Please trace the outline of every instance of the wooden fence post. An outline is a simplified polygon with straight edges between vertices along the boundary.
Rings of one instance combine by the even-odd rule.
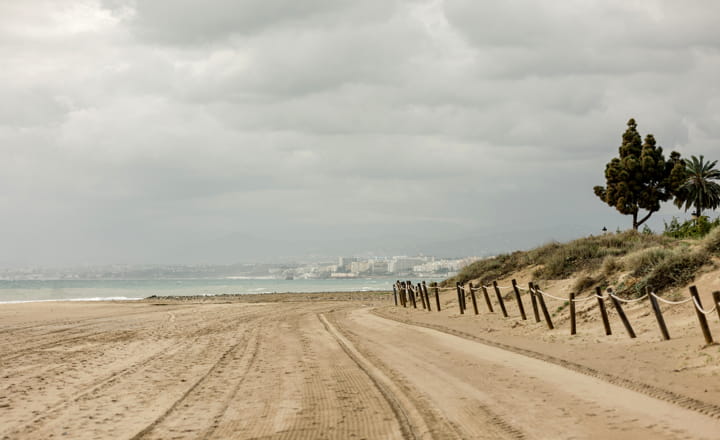
[[[463,301],[463,310],[467,311],[467,295],[465,292],[465,283],[461,283],[463,284],[460,284],[460,296],[462,297]]]
[[[630,338],[636,338],[636,335],[622,307],[621,303],[612,293],[612,291],[609,291],[610,298],[620,317],[622,322],[625,327],[628,334]]]
[[[694,286],[690,286],[690,292],[696,304],[693,304],[706,342],[708,345],[713,343],[713,339],[704,313],[698,309],[698,305],[702,309],[702,305],[696,286],[692,285]]]
[[[657,300],[646,286],[646,292],[648,295],[651,302],[654,313],[664,340],[669,340],[670,336],[666,325],[659,305]]]
[[[441,310],[440,300],[439,293],[439,289],[438,284],[436,281],[434,284],[434,291],[437,309],[438,312],[442,311]]]
[[[570,321],[571,325],[570,332],[571,336],[576,334],[576,317],[575,298],[575,294],[571,292],[569,295],[570,317]]]
[[[475,315],[479,315],[479,312],[477,304],[475,292],[473,288],[473,286],[471,282],[470,283],[469,281],[468,286],[470,293]]]
[[[512,286],[514,290],[520,313],[523,320],[527,320],[519,288],[517,287],[517,283],[515,279],[512,279],[511,282],[512,282]]]
[[[407,285],[408,293],[411,299],[411,300],[413,307],[413,308],[417,309],[416,299],[414,290],[412,284],[408,281],[406,285]]]
[[[427,310],[430,311],[431,311],[430,299],[429,298],[427,286],[425,281],[422,281],[422,293],[424,294],[426,303],[427,303]]]
[[[539,312],[537,302],[536,295],[534,291],[533,283],[529,281],[528,286],[531,297],[531,302],[533,310],[535,321],[536,323],[540,322]]]
[[[494,312],[489,295],[485,286],[481,284],[481,288],[483,292],[484,297],[488,308],[491,313],[495,313]]]
[[[493,281],[493,286],[496,293],[496,296],[500,305],[500,307],[504,317],[508,317],[508,316],[500,290],[497,285],[497,281]]]
[[[420,283],[418,283],[416,287],[416,291],[417,291],[420,297],[423,309],[426,310],[427,308],[424,295],[422,289],[422,287]]]
[[[407,307],[407,299],[406,294],[405,283],[403,282],[399,284],[399,292],[401,300],[401,302],[403,307]]]
[[[456,287],[458,303],[460,314],[464,314],[463,299],[463,294],[461,291],[461,286],[459,282],[456,282]]]
[[[612,331],[610,325],[607,312],[605,307],[604,300],[602,296],[601,288],[598,286],[596,289],[596,296],[599,306],[603,323],[605,330],[606,335],[611,335]]]
[[[398,298],[397,289],[395,285],[393,285],[393,291],[394,305],[397,306],[398,304]]]
[[[425,309],[428,310],[429,310],[430,306],[424,291],[422,283],[418,283],[417,287],[420,295],[423,299],[423,303],[425,304]]]
[[[712,294],[714,303],[714,307],[715,307],[717,311],[718,317],[720,320],[720,304],[719,306],[720,300],[720,291],[714,291]]]
[[[554,329],[554,326],[544,300],[544,297],[540,291],[540,287],[536,284],[535,285],[537,298],[539,302],[540,308],[542,309],[543,315],[545,319],[549,329]]]

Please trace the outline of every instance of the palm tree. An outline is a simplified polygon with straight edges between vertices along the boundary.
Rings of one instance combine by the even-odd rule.
[[[675,197],[674,204],[680,208],[684,207],[686,212],[691,206],[695,208],[694,216],[699,219],[704,209],[716,209],[720,204],[720,185],[712,180],[720,180],[720,170],[714,168],[718,160],[711,162],[704,162],[704,158],[701,154],[699,158],[691,155],[691,159],[685,159],[685,171],[686,175]]]

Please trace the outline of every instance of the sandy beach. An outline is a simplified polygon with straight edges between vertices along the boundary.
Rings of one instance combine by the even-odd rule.
[[[548,331],[542,323],[488,313],[458,315],[451,292],[444,292],[442,313],[393,306],[391,294],[288,294],[221,298],[151,299],[135,302],[74,302],[7,304],[0,306],[0,439],[400,439],[599,439],[711,439],[720,437],[720,383],[717,379],[720,351],[717,346],[704,347],[689,314],[668,317],[674,339],[662,342],[643,305],[627,310],[637,327],[638,339],[628,339],[618,327],[614,336],[603,336],[597,321],[588,315],[573,338],[558,318],[558,330]]]

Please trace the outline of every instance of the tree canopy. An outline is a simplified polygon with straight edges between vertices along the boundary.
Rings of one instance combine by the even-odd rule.
[[[652,134],[648,134],[643,142],[634,119],[630,119],[627,124],[627,128],[623,135],[618,157],[613,158],[605,167],[606,186],[594,186],[594,193],[603,201],[625,215],[631,215],[633,220],[633,229],[637,230],[652,214],[660,209],[660,203],[673,198],[682,183],[685,175],[685,165],[678,153],[673,151],[667,161],[664,156],[662,147],[656,146],[656,140]],[[639,219],[641,209],[648,212]]]
[[[685,174],[684,179],[676,195],[674,202],[680,209],[684,206],[685,212],[691,207],[695,208],[694,214],[697,219],[702,215],[702,211],[706,209],[716,209],[720,204],[720,185],[713,180],[720,180],[720,170],[715,168],[717,161],[704,161],[704,156],[700,155],[699,158],[691,155],[691,159],[685,159],[684,163],[685,167]]]

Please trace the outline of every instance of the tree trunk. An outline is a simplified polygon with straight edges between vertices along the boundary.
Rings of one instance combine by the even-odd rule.
[[[633,228],[634,230],[638,230],[639,226],[646,222],[655,211],[649,211],[643,218],[638,221],[637,218],[638,213],[637,212],[633,213]]]

